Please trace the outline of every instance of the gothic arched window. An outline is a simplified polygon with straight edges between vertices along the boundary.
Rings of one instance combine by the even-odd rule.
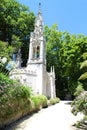
[[[41,47],[37,46],[37,50],[36,54],[37,56],[35,57],[39,58],[40,56],[40,48]]]
[[[38,46],[34,47],[33,48],[33,58],[36,59],[40,57],[40,47]]]

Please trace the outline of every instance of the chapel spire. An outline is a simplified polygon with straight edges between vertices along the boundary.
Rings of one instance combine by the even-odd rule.
[[[43,21],[41,8],[41,3],[39,3],[38,12],[35,22],[35,27],[43,27]]]
[[[46,48],[44,34],[44,28],[42,15],[41,10],[41,3],[39,3],[38,13],[35,21],[35,27],[34,31],[31,36],[30,39],[29,55],[28,63],[38,63],[38,62],[42,64],[46,65]]]
[[[41,3],[39,2],[38,14],[41,14]]]

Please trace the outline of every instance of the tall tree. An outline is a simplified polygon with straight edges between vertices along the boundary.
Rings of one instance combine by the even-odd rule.
[[[45,29],[45,35],[47,43],[47,69],[49,70],[51,65],[53,65],[54,63],[56,75],[56,85],[58,92],[58,93],[61,97],[61,99],[63,94],[63,97],[66,93],[66,91],[72,94],[74,93],[77,85],[77,81],[79,77],[81,74],[80,69],[80,65],[83,60],[82,54],[83,55],[87,50],[87,37],[83,35],[72,35],[67,32],[62,32],[58,30],[57,25],[54,25],[50,28],[46,26]]]
[[[80,75],[79,80],[83,85],[83,87],[86,91],[87,89],[87,52],[85,52],[85,54],[84,52],[82,56],[84,60],[81,64],[80,68],[81,70],[80,69],[81,73],[81,77]]]
[[[61,70],[60,53],[60,49],[62,44],[62,37],[63,33],[62,32],[58,30],[58,26],[55,24],[50,28],[47,26],[45,26],[45,34],[46,44],[46,48],[47,54],[46,52],[47,56],[46,55],[47,59],[47,70],[50,71],[51,66],[54,66],[55,67],[56,77],[56,88],[58,96],[59,96],[59,94],[63,91],[59,92],[59,89],[63,89],[62,81],[61,81],[62,79],[60,73],[61,73],[60,69]]]
[[[0,41],[0,59],[4,57],[6,57],[9,61],[11,57],[13,52],[13,49],[10,45],[8,48],[8,44],[5,42]]]
[[[67,77],[68,87],[69,91],[71,91],[71,93],[74,93],[75,89],[77,85],[77,81],[79,77],[81,74],[80,69],[80,65],[83,60],[82,56],[84,52],[85,53],[87,50],[87,37],[83,35],[79,35],[76,37],[75,35],[71,35],[71,37],[69,43],[67,44],[64,43],[64,44],[60,51],[61,51],[60,54],[61,52],[61,57],[62,61],[60,62],[63,62],[62,65],[64,71],[65,69],[64,73],[64,77]]]
[[[35,17],[34,13],[29,10],[29,8],[24,5],[20,4],[18,1],[14,0],[1,0],[0,3],[0,40],[7,42],[8,42],[8,46],[10,45],[14,47],[14,45],[16,49],[17,47],[16,51],[21,47],[22,56],[23,60],[23,65],[25,65],[27,60],[29,41],[30,36],[30,32],[32,32],[34,28],[34,23]],[[26,50],[27,52],[25,55]]]

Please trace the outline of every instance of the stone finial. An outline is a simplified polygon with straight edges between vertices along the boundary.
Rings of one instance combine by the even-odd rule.
[[[39,6],[38,15],[40,13],[41,15],[41,2],[39,2]]]
[[[41,6],[41,2],[39,2],[39,6]]]

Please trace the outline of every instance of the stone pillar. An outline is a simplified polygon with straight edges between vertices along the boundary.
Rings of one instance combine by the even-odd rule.
[[[53,98],[54,97],[53,92],[53,85],[52,76],[51,74],[50,78],[51,90],[51,98]]]
[[[30,42],[29,55],[29,61],[27,62],[30,62],[32,58],[33,51],[32,48],[33,50],[32,45],[32,38],[31,37]]]
[[[52,98],[56,97],[55,84],[55,72],[54,67],[55,66],[51,67],[51,72],[50,79],[51,91],[51,98]]]
[[[41,39],[40,50],[40,61],[43,62],[43,50],[44,52],[43,43],[43,39]]]

